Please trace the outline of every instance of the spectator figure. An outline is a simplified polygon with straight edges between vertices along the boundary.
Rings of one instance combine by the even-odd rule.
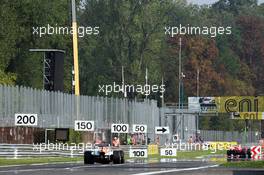
[[[193,139],[191,135],[188,140],[188,144],[189,142],[190,144],[193,143]]]
[[[169,146],[170,144],[170,142],[168,138],[166,138],[165,145],[165,146]]]
[[[197,133],[195,136],[195,143],[198,143],[199,142],[199,138]]]
[[[132,144],[135,145],[136,145],[136,137],[135,133],[132,137]]]
[[[127,145],[131,145],[132,141],[132,139],[130,133],[127,137]]]
[[[156,144],[159,145],[160,145],[160,139],[158,135],[156,138]]]
[[[203,143],[203,141],[200,135],[199,138],[199,142],[202,143]]]
[[[95,144],[101,144],[102,142],[102,140],[99,136],[97,137],[96,138]]]
[[[115,147],[119,147],[120,143],[119,138],[115,137],[114,138],[112,142],[112,145]]]

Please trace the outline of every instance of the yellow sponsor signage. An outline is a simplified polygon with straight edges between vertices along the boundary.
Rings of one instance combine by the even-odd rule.
[[[209,142],[210,147],[216,150],[228,150],[231,146],[235,146],[239,144],[236,142]]]
[[[148,145],[148,154],[151,155],[159,154],[158,147],[158,145],[152,144],[150,145]]]
[[[213,113],[211,112],[226,113],[245,112],[244,116],[246,117],[246,112],[257,112],[259,113],[264,112],[264,96],[225,96],[221,97],[189,97],[188,100],[188,105],[189,109],[196,110],[203,113]],[[256,114],[255,113],[255,118],[261,118],[259,117],[263,114]],[[253,116],[254,114],[250,114]]]
[[[264,118],[264,113],[262,112],[237,112],[232,114],[232,119],[240,119],[247,120],[245,119],[254,120],[263,120]]]
[[[224,112],[222,113],[228,112],[226,113],[237,112],[264,112],[264,96],[230,96],[226,97],[215,97],[215,101],[218,109],[218,112]]]

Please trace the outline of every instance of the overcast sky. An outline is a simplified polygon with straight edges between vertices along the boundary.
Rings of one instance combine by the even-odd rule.
[[[211,4],[218,1],[219,0],[188,0],[186,1],[192,2],[192,3],[201,5],[204,4]],[[264,3],[264,0],[258,0],[259,3]]]

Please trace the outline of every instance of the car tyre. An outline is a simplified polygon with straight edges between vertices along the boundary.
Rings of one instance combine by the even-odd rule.
[[[85,151],[84,154],[84,164],[94,164],[95,162],[93,154],[92,156],[92,151]]]
[[[247,158],[250,159],[252,158],[251,153],[251,149],[247,149]]]
[[[120,164],[124,163],[124,152],[122,151],[113,151],[113,163],[116,164]]]
[[[231,161],[232,157],[232,151],[231,150],[227,150],[227,161]]]
[[[246,154],[247,150],[246,149],[242,149],[242,152],[241,150],[240,156],[241,160],[245,160],[246,158]]]

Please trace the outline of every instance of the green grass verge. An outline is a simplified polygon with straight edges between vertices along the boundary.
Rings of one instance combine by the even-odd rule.
[[[30,164],[45,163],[68,162],[82,161],[83,159],[83,157],[69,158],[71,157],[45,157],[37,158],[30,157],[26,158],[19,158],[15,159],[11,158],[0,158],[0,166],[9,165],[26,165]]]
[[[264,161],[237,161],[235,162],[228,162],[221,164],[222,167],[233,168],[264,168]]]
[[[182,159],[194,159],[200,157],[210,156],[211,154],[211,156],[215,155],[224,154],[227,152],[225,151],[217,151],[216,153],[212,153],[212,151],[208,150],[206,151],[198,151],[182,152],[177,152],[177,157],[175,158]]]

